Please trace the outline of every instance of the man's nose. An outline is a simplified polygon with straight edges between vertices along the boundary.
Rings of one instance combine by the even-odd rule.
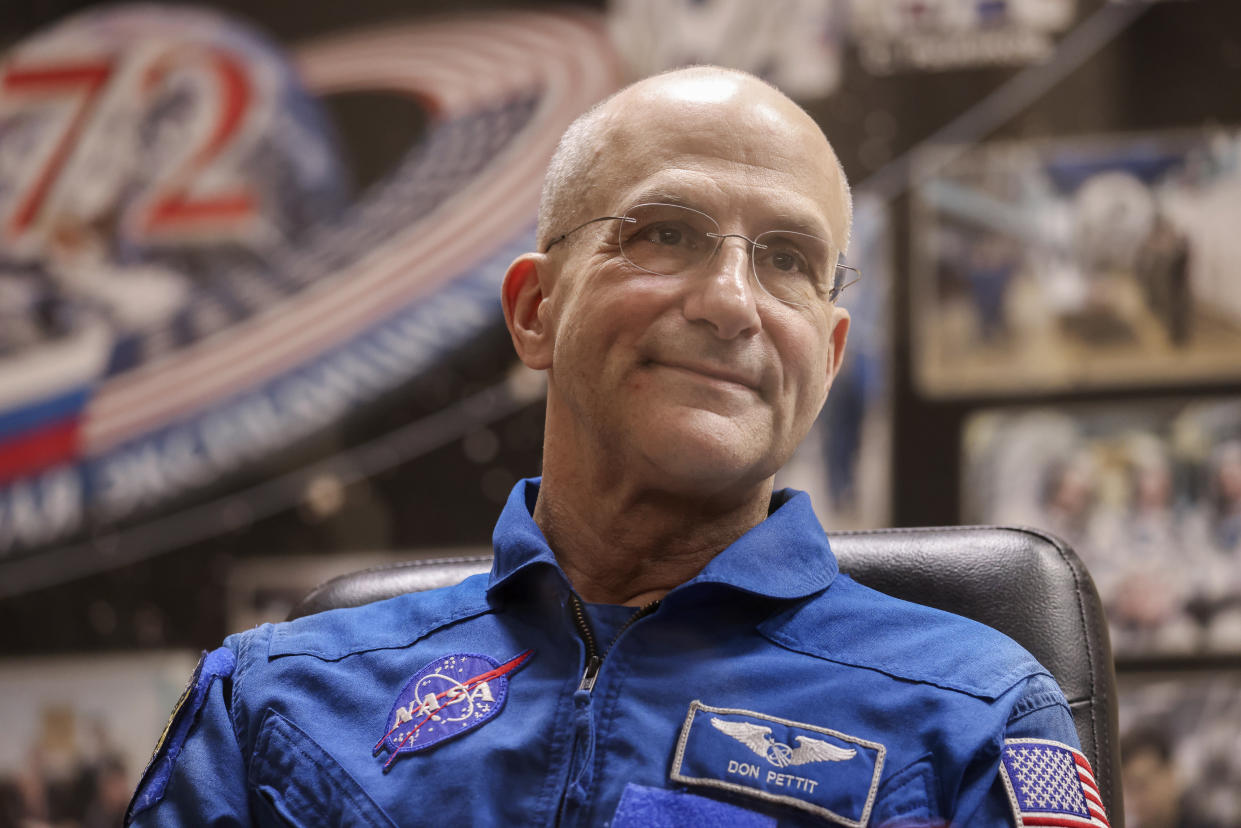
[[[685,302],[685,316],[692,321],[705,321],[713,326],[718,337],[726,340],[755,333],[762,327],[758,312],[756,290],[750,262],[752,243],[744,237],[737,235],[723,235],[713,255],[704,262],[699,273],[689,277],[689,292]]]

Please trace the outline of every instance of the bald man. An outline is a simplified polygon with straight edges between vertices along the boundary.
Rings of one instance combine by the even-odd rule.
[[[1047,780],[1070,772],[1077,739],[1065,699],[1047,672],[1014,643],[984,626],[874,593],[841,575],[805,494],[773,490],[773,478],[814,422],[842,362],[850,319],[838,302],[851,216],[847,184],[831,148],[814,122],[782,93],[746,74],[702,67],[657,76],[624,89],[570,126],[551,164],[540,210],[538,249],[512,262],[502,287],[504,313],[518,356],[549,378],[543,476],[517,484],[496,526],[494,570],[454,587],[321,614],[236,635],[204,658],[130,807],[136,824],[771,826],[848,825],[1009,825],[1023,806],[1021,770],[1043,762]]]

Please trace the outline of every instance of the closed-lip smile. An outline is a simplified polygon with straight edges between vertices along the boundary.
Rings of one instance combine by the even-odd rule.
[[[759,386],[758,382],[747,375],[723,365],[664,360],[657,359],[650,361],[654,364],[741,386],[751,390],[757,391]]]

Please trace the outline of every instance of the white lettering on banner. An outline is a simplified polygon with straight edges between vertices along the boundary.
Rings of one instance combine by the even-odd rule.
[[[1018,30],[963,34],[953,39],[933,36],[908,35],[898,41],[863,41],[860,45],[859,54],[868,71],[878,74],[890,74],[906,66],[911,66],[923,69],[946,69],[967,66],[1002,66],[1034,62],[1048,56],[1054,48],[1054,42],[1047,36],[1037,32]]]
[[[283,424],[272,400],[266,395],[252,395],[242,399],[235,405],[211,412],[202,419],[201,434],[207,456],[216,468],[232,468],[258,456],[257,447],[276,444],[279,440]],[[245,435],[240,440],[237,435]]]
[[[84,460],[83,466],[58,468],[36,477],[19,479],[0,491],[0,555],[65,539],[81,529],[88,511],[107,521],[126,517],[233,472],[338,420],[346,411],[366,403],[426,369],[466,331],[478,331],[498,317],[499,303],[490,280],[478,280],[478,284],[461,282],[315,364],[276,380],[263,390],[243,394],[177,427],[128,443],[99,458]]]
[[[480,289],[476,288],[471,296],[456,295],[449,301],[432,301],[421,307],[422,313],[412,313],[384,329],[376,339],[375,345],[400,356],[405,360],[406,370],[410,367],[422,368],[443,349],[444,343],[458,340],[462,330],[476,330],[493,320],[499,312],[499,301],[493,285],[488,284]]]
[[[497,302],[494,296],[480,292],[463,302],[458,290],[452,298],[436,297],[373,336],[340,351],[308,369],[277,381],[267,393],[251,393],[204,416],[197,422],[119,450],[98,463],[99,512],[114,520],[165,500],[169,495],[201,484],[241,468],[245,463],[289,444],[339,419],[344,412],[390,389],[431,364],[441,348],[463,330],[476,330],[493,317]]]
[[[207,462],[195,429],[183,427],[166,433],[153,440],[139,442],[131,448],[115,453],[98,466],[96,480],[98,501],[95,507],[105,517],[123,516],[148,503],[157,502],[171,494],[207,482],[212,478],[214,471]]]
[[[786,787],[801,791],[806,791],[812,794],[819,781],[790,774],[781,773],[774,771],[768,771],[765,782],[769,785],[774,785],[778,787]]]
[[[72,467],[58,467],[33,478],[20,480],[0,492],[0,556],[18,547],[38,546],[81,529],[84,511],[82,482],[77,469]]]
[[[853,23],[859,56],[864,67],[873,74],[887,74],[906,69],[936,70],[977,66],[998,66],[1027,64],[1046,58],[1056,46],[1052,35],[1068,28],[1073,21],[1077,5],[1076,0],[1015,0],[986,4],[971,0],[940,0],[936,3],[911,5],[895,0],[852,0]]]

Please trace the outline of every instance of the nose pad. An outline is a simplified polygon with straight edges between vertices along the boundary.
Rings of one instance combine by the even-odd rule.
[[[738,277],[738,281],[753,291],[758,288],[752,264],[752,257],[754,253],[754,242],[746,236],[739,234],[712,234],[716,239],[716,247],[706,264],[714,277],[727,266],[727,259],[735,259],[735,264],[729,269]],[[733,238],[738,239],[738,244],[728,245],[727,241]]]
[[[687,318],[709,322],[720,338],[731,339],[748,332],[756,332],[761,326],[758,310],[758,287],[749,258],[753,243],[747,238],[738,234],[723,234],[718,237],[717,247],[704,263],[703,271],[696,276],[686,300],[685,311]],[[730,237],[736,237],[740,243],[731,245],[723,243]]]

